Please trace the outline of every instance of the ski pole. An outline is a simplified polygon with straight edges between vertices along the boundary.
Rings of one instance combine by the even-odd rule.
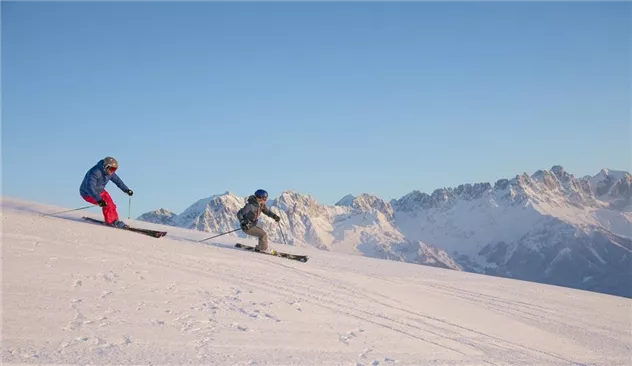
[[[90,206],[81,207],[79,208],[73,209],[57,212],[46,214],[41,214],[44,216],[50,216],[59,214],[69,212],[81,210],[89,208],[94,207],[94,205],[90,205]]]
[[[131,219],[131,195],[129,198],[128,214],[128,219]]]
[[[202,242],[210,239],[224,235],[230,233],[234,232],[238,230],[241,230],[241,228],[238,228],[236,229],[219,234],[202,240],[201,240],[197,242]]]
[[[277,222],[279,226],[280,231],[285,245],[287,245],[287,241],[286,240],[281,226],[280,222],[281,221]]]

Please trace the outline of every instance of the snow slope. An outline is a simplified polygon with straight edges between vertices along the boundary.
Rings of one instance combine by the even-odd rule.
[[[210,233],[131,220],[135,226],[168,229],[169,236],[159,239],[81,221],[80,215],[100,216],[98,209],[65,214],[63,218],[39,216],[40,212],[55,212],[64,208],[2,198],[3,293],[2,364],[149,364],[294,365],[628,365],[631,357],[631,322],[632,300],[604,294],[419,265],[271,243],[278,250],[306,253],[311,257],[306,264],[234,249],[234,241],[254,242],[229,236],[198,243]]]

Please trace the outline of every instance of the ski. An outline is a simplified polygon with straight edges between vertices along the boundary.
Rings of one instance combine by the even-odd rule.
[[[298,261],[303,263],[307,262],[308,258],[309,257],[305,255],[301,255],[286,253],[275,251],[275,253],[262,252],[255,250],[255,247],[246,245],[240,243],[236,243],[235,247],[250,251],[256,252],[257,253],[270,255]]]
[[[84,216],[83,219],[84,219],[91,222],[98,223],[106,226],[115,228],[134,232],[147,235],[156,238],[160,238],[166,235],[168,233],[165,231],[159,231],[148,229],[137,228],[131,227],[119,228],[109,225],[105,224],[105,222],[101,220],[99,220]]]

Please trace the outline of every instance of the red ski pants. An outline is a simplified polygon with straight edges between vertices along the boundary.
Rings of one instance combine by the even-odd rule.
[[[110,224],[118,219],[118,214],[116,208],[116,206],[108,192],[104,190],[99,196],[106,202],[106,206],[102,208],[105,223]],[[93,204],[98,204],[92,197],[86,196],[81,197],[86,201]]]

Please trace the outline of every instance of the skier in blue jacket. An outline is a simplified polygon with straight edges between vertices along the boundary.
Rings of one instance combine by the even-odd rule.
[[[116,206],[108,192],[105,189],[106,184],[111,180],[124,192],[130,196],[133,196],[133,191],[127,187],[121,179],[115,173],[118,168],[118,162],[113,157],[107,157],[101,160],[86,173],[80,187],[80,193],[83,199],[88,202],[94,204],[98,204],[102,209],[105,223],[116,227],[123,228],[128,227],[125,223],[119,220]]]

